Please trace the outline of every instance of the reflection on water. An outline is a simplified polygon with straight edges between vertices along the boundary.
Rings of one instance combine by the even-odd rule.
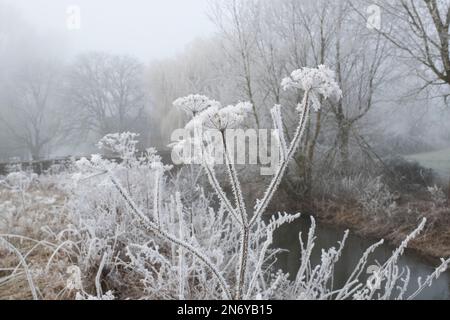
[[[299,232],[302,232],[303,239],[306,240],[310,225],[310,217],[304,217],[294,223],[284,226],[277,231],[274,242],[275,246],[289,251],[280,254],[277,267],[287,272],[293,277],[295,276],[300,264],[300,255]],[[360,258],[366,249],[376,242],[372,240],[367,240],[351,234],[348,239],[342,256],[335,269],[335,288],[342,287],[351,274]],[[312,257],[313,266],[320,264],[321,248],[327,249],[333,247],[338,247],[338,241],[341,241],[344,234],[344,230],[327,226],[321,226],[317,226],[316,235],[317,239]],[[406,252],[404,256],[400,259],[399,266],[409,266],[411,273],[411,278],[409,292],[412,293],[417,289],[417,278],[421,276],[423,280],[434,271],[433,267],[424,263],[420,259],[410,252]],[[450,272],[441,275],[441,277],[433,283],[432,287],[426,288],[417,299],[450,300]],[[390,257],[394,248],[387,245],[383,245],[376,250],[371,256],[369,265],[376,261],[383,263]]]

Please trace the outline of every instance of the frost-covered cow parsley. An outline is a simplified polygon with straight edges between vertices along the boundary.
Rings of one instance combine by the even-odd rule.
[[[135,156],[137,142],[136,138],[140,135],[139,134],[127,132],[123,133],[116,133],[107,135],[99,141],[98,145],[99,149],[105,150],[116,154],[125,159],[132,158]]]
[[[268,221],[262,218],[272,200],[292,158],[299,148],[308,122],[313,93],[319,103],[319,94],[327,98],[340,92],[328,69],[322,67],[318,69],[304,69],[283,82],[284,87],[302,89],[304,98],[298,108],[296,131],[290,142],[285,137],[280,105],[271,110],[275,129],[278,133],[282,158],[262,198],[253,200],[253,206],[248,205],[250,199],[244,196],[238,173],[232,162],[227,160],[224,170],[229,174],[224,182],[207,160],[201,164],[214,192],[208,192],[200,186],[201,176],[194,166],[169,173],[170,167],[164,165],[153,149],[140,153],[136,148],[136,135],[128,133],[108,135],[99,145],[118,154],[121,161],[111,161],[98,155],[74,163],[75,182],[64,185],[64,193],[68,199],[63,211],[68,213],[58,233],[45,227],[51,241],[39,242],[51,254],[44,268],[27,264],[31,251],[22,255],[5,236],[0,236],[0,247],[18,256],[20,264],[14,269],[26,274],[32,297],[38,299],[43,291],[36,287],[43,281],[32,281],[39,273],[54,274],[53,270],[63,270],[64,274],[61,278],[64,290],[55,297],[73,297],[79,299],[255,299],[322,299],[413,299],[449,267],[450,259],[441,261],[441,265],[427,278],[419,280],[416,291],[409,291],[410,272],[398,265],[399,258],[413,239],[425,228],[425,221],[395,250],[390,258],[377,268],[375,286],[364,278],[370,256],[384,241],[379,242],[368,248],[354,268],[345,283],[340,286],[334,281],[335,266],[342,254],[348,234],[334,248],[321,248],[321,260],[315,264],[311,259],[315,245],[315,222],[312,218],[309,234],[300,237],[300,266],[296,274],[290,275],[273,268],[279,250],[273,246],[274,232],[282,226],[298,219],[300,215],[276,214]],[[195,116],[196,123],[206,128],[225,129],[241,125],[252,106],[247,102],[228,107],[210,106]],[[12,176],[13,180],[23,181],[20,176]],[[225,185],[231,192],[225,192]]]
[[[200,163],[206,161],[213,165],[216,159],[218,149],[221,155],[223,152],[225,137],[227,130],[239,128],[244,122],[248,114],[252,112],[253,106],[248,102],[239,102],[238,104],[222,107],[220,103],[205,97],[204,101],[210,101],[209,107],[194,116],[184,127],[184,134],[182,139],[176,139],[177,141],[169,146],[173,148],[174,153],[176,157],[182,159],[182,163]],[[198,106],[194,104],[190,107],[188,104],[192,96],[178,99],[174,104],[177,108],[177,101],[183,101],[185,108],[195,109]]]
[[[16,191],[25,191],[29,189],[33,183],[33,182],[37,180],[37,175],[23,172],[13,172],[9,174],[8,174],[5,180],[6,186]]]
[[[294,88],[302,90],[309,93],[313,108],[316,111],[320,110],[321,104],[318,97],[321,96],[326,99],[339,100],[342,96],[342,92],[338,84],[335,80],[335,73],[327,67],[321,64],[318,68],[307,68],[307,67],[296,70],[291,73],[290,77],[283,79],[282,84],[283,89],[286,90]]]
[[[203,127],[201,128],[223,131],[227,129],[233,129],[239,127],[244,121],[246,117],[252,110],[252,105],[247,102],[240,102],[240,103],[222,108],[219,103],[213,105],[197,115],[187,124],[185,128],[189,130],[192,130],[196,128]]]
[[[215,106],[221,106],[217,101],[212,100],[205,96],[196,94],[198,95],[191,95],[184,97],[178,99],[173,102],[173,105],[188,113],[188,114],[196,116],[196,115],[210,107]]]

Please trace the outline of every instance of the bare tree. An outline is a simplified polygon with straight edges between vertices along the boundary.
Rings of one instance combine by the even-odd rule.
[[[331,1],[327,0],[311,1],[284,0],[276,2],[267,2],[261,15],[265,17],[260,30],[270,30],[261,35],[258,44],[262,71],[258,78],[262,80],[262,91],[269,93],[273,92],[274,102],[279,103],[279,87],[273,86],[277,77],[277,70],[286,70],[323,64],[330,65],[336,71],[339,82],[344,91],[344,98],[337,103],[325,102],[324,107],[310,118],[305,128],[305,139],[302,147],[303,151],[296,160],[300,175],[303,179],[302,183],[306,195],[310,191],[316,152],[320,140],[326,135],[336,142],[325,146],[331,149],[328,153],[339,155],[343,168],[348,167],[350,139],[358,124],[367,114],[377,102],[376,95],[380,92],[382,83],[387,79],[389,56],[388,47],[380,35],[366,28],[366,24],[361,22],[348,0]],[[300,92],[296,95],[289,96],[288,101],[281,99],[282,104],[294,103],[290,99],[300,100]],[[282,52],[290,52],[286,57]],[[275,35],[272,41],[271,32]],[[292,117],[287,114],[286,119]],[[272,44],[277,41],[277,45]],[[279,50],[271,49],[275,47]]]
[[[337,8],[335,45],[334,56],[334,62],[338,80],[343,91],[344,98],[338,104],[330,104],[331,109],[334,114],[337,127],[337,144],[343,170],[346,172],[350,165],[349,152],[349,142],[351,133],[355,126],[373,107],[377,103],[376,96],[381,90],[383,84],[388,79],[389,71],[393,69],[388,58],[390,54],[389,48],[380,35],[367,29],[365,24],[361,24],[357,22],[354,11],[349,1],[341,1]]]
[[[46,59],[40,59],[36,58],[21,63],[17,70],[12,71],[7,82],[7,87],[5,101],[5,108],[0,114],[0,120],[2,124],[7,130],[17,147],[26,149],[34,161],[43,157],[45,151],[49,152],[52,144],[56,143],[61,139],[63,131],[62,120],[59,106],[58,91],[61,80],[61,70],[58,64]]]
[[[256,99],[254,66],[255,60],[254,54],[256,50],[256,35],[259,27],[260,1],[256,0],[232,0],[230,1],[213,1],[211,7],[211,19],[219,28],[224,41],[223,48],[229,59],[234,60],[238,68],[238,73],[242,80],[243,87],[245,88],[245,98],[252,103],[254,116],[257,128],[261,125],[260,117]]]
[[[156,119],[154,136],[159,136],[158,142],[167,145],[170,141],[169,137],[173,130],[182,127],[187,115],[173,107],[174,100],[181,96],[196,92],[227,103],[235,103],[234,96],[237,86],[232,79],[230,71],[233,67],[232,63],[225,57],[220,43],[216,38],[197,40],[186,47],[185,51],[177,55],[176,59],[169,59],[161,61],[154,61],[147,70],[146,78],[152,103],[151,108],[152,117]]]
[[[80,124],[81,128],[102,135],[109,133],[130,130],[137,123],[144,113],[145,101],[143,66],[134,58],[126,56],[119,56],[101,53],[88,53],[78,57],[69,72],[66,91],[68,98],[76,116],[76,121]]]
[[[450,35],[449,31],[450,23],[450,2],[446,0],[401,0],[393,1],[384,0],[377,2],[381,9],[381,15],[382,21],[380,29],[376,29],[380,34],[398,49],[399,53],[398,57],[407,59],[415,62],[413,69],[415,72],[424,82],[422,89],[434,87],[441,87],[450,85],[450,56],[449,45]],[[448,86],[443,96],[449,97]],[[361,15],[365,12],[359,9]],[[356,3],[352,6],[357,7]]]
[[[306,66],[312,66],[324,64],[334,64],[331,52],[333,42],[335,38],[335,20],[333,14],[335,8],[334,4],[327,1],[308,1],[286,0],[281,2],[281,6],[282,10],[280,14],[285,20],[283,30],[280,35],[284,42],[289,44],[291,55],[290,59],[290,64],[287,69],[294,69]],[[309,196],[312,190],[313,172],[313,166],[315,159],[317,146],[323,127],[324,118],[329,111],[328,103],[324,103],[324,108],[321,108],[314,116],[309,118],[305,128],[305,138],[302,147],[303,151],[297,158],[297,163],[300,170],[300,174],[303,178],[303,191],[305,196]],[[299,102],[300,94],[295,99]]]

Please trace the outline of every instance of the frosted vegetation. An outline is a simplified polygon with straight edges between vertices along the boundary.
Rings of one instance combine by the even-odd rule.
[[[410,279],[408,268],[402,269],[397,264],[410,241],[419,235],[426,225],[426,220],[394,251],[389,259],[378,266],[371,282],[360,279],[367,272],[369,257],[384,241],[379,242],[368,248],[343,286],[337,289],[333,284],[334,268],[341,256],[349,232],[333,248],[315,248],[315,220],[307,235],[298,235],[301,246],[301,265],[295,278],[273,267],[280,249],[272,247],[274,232],[281,226],[299,218],[300,214],[277,213],[268,219],[263,219],[290,162],[299,148],[310,113],[320,110],[322,99],[341,99],[342,93],[335,81],[333,72],[324,66],[317,68],[295,70],[282,84],[285,90],[299,90],[304,97],[297,107],[297,128],[291,142],[285,139],[281,107],[277,105],[271,110],[274,126],[278,133],[281,161],[262,198],[255,200],[253,209],[245,207],[249,200],[243,192],[235,166],[226,151],[225,178],[206,155],[201,169],[194,166],[187,166],[175,172],[163,162],[154,149],[138,152],[136,133],[109,134],[97,144],[105,152],[118,155],[122,161],[112,161],[98,155],[72,162],[64,170],[39,177],[19,171],[8,175],[1,185],[12,200],[2,202],[1,209],[7,213],[0,222],[0,254],[8,257],[0,267],[0,291],[21,286],[26,290],[25,296],[37,299],[50,298],[105,299],[397,299],[412,299],[448,268],[450,260],[444,260],[427,279]],[[193,116],[186,128],[194,131],[203,127],[220,129],[226,150],[225,129],[239,127],[251,112],[251,104],[243,103],[223,108],[219,103],[197,94],[176,100],[174,104]],[[62,196],[57,199],[41,195],[35,199],[40,190],[57,190]],[[313,266],[310,258],[313,250],[321,250],[321,262]],[[195,143],[208,151],[208,140],[181,142]],[[203,176],[207,177],[212,194],[204,189]],[[406,295],[411,286],[415,289],[412,294]],[[230,193],[225,192],[225,186],[231,186]]]

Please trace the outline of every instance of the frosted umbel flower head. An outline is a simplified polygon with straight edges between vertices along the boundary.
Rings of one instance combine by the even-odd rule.
[[[205,96],[196,94],[197,95],[191,95],[177,99],[173,103],[174,106],[194,116],[207,109],[214,106],[221,106],[217,101],[212,100]]]
[[[252,104],[245,102],[240,102],[240,103],[221,108],[219,104],[214,105],[208,108],[200,113],[189,122],[185,127],[190,130],[198,127],[202,127],[208,129],[212,129],[222,131],[227,129],[231,129],[239,127],[244,121],[246,117],[252,110]]]
[[[326,99],[340,100],[342,96],[342,92],[339,86],[335,80],[335,73],[327,67],[321,64],[318,68],[303,68],[293,71],[289,77],[284,79],[281,84],[283,89],[286,90],[294,88],[303,90],[309,94],[312,101],[312,105],[315,111],[320,110],[321,105],[319,99],[319,95]]]
[[[129,132],[119,133],[109,134],[105,136],[101,139],[97,145],[100,149],[115,153],[121,156],[124,160],[133,158],[137,150],[136,146],[138,142],[137,138],[139,134]]]

